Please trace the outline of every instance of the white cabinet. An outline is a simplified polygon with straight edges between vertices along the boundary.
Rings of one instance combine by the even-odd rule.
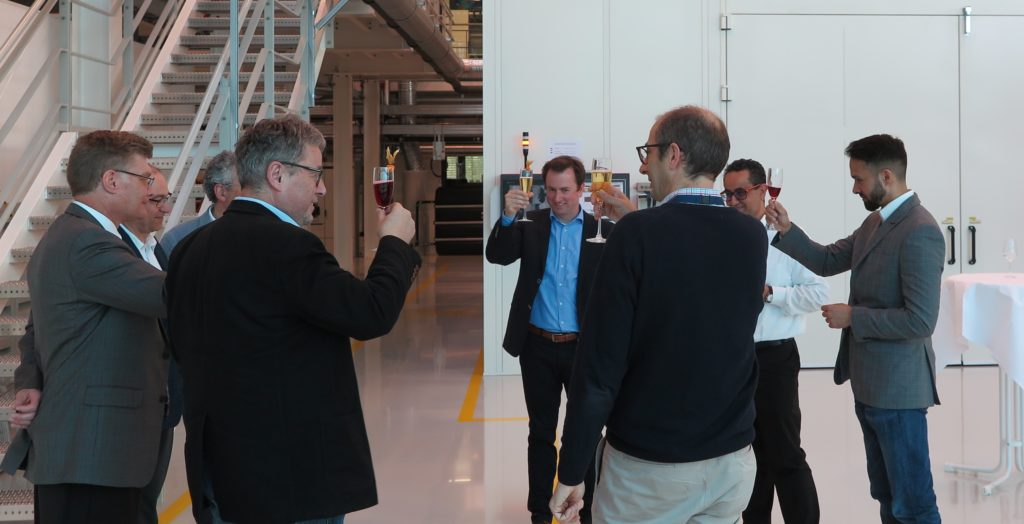
[[[729,98],[726,117],[732,139],[732,158],[748,157],[786,170],[786,183],[781,198],[795,221],[819,242],[827,243],[850,234],[868,214],[852,192],[844,149],[850,141],[875,133],[890,133],[904,139],[908,152],[908,184],[941,224],[948,243],[946,273],[1007,270],[1001,252],[1007,237],[1016,236],[1023,242],[1021,198],[1024,182],[1013,156],[1024,140],[1024,21],[1018,17],[973,17],[971,35],[963,36],[963,17],[947,12],[947,16],[781,14],[730,14],[724,50]],[[832,366],[838,346],[838,332],[826,328],[818,315],[808,317],[808,332],[799,340],[804,367]],[[832,301],[846,302],[848,292],[848,273],[830,279]],[[965,354],[965,363],[990,362],[984,349]],[[972,239],[977,252],[971,265]]]

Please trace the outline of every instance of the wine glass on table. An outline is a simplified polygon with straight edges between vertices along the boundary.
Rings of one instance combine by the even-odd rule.
[[[587,239],[587,242],[596,243],[606,243],[606,239],[602,236],[601,221],[603,213],[603,203],[600,198],[595,192],[612,188],[612,172],[610,159],[604,158],[596,158],[594,161],[591,173],[591,182],[590,186],[591,200],[594,205],[594,213],[595,217],[598,221],[597,230],[595,237]]]
[[[767,180],[766,187],[772,202],[776,201],[781,192],[783,181],[783,172],[782,168],[769,168],[767,176]],[[767,230],[776,230],[773,225],[769,224]]]
[[[1016,252],[1015,241],[1013,238],[1008,238],[1004,247],[1003,254],[1004,259],[1008,262],[1008,272],[1012,273],[1012,265],[1015,260],[1016,256]]]
[[[533,184],[534,179],[532,171],[529,168],[521,170],[519,181],[520,187],[524,193],[530,194]],[[519,222],[533,222],[527,216],[527,212],[529,208],[529,204],[522,211],[522,218],[518,219]],[[532,202],[528,195],[528,202]]]

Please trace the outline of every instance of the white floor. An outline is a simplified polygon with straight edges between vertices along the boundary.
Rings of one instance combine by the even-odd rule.
[[[478,257],[442,257],[428,260],[397,327],[388,336],[356,348],[355,356],[376,471],[380,505],[348,516],[346,524],[443,523],[526,523],[526,414],[519,377],[473,377],[482,349],[482,259]],[[930,444],[936,493],[944,523],[1024,523],[1024,482],[1011,482],[991,496],[984,496],[979,482],[943,472],[946,461],[991,466],[998,460],[997,369],[990,367],[952,368],[940,372],[938,382],[942,404],[929,412]],[[861,436],[849,387],[832,384],[832,370],[805,370],[800,376],[804,445],[818,485],[823,523],[835,524],[877,522],[877,504],[869,498]],[[162,522],[193,523],[188,506],[180,503],[185,487],[180,450],[184,434],[179,426],[176,453],[166,487]]]

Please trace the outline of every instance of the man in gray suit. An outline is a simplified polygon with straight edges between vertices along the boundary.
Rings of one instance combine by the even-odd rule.
[[[228,206],[241,192],[235,159],[233,151],[223,151],[211,159],[206,168],[203,183],[204,192],[212,204],[203,214],[191,220],[182,223],[167,231],[160,241],[169,257],[176,245],[184,238],[197,229],[208,224],[223,215]]]
[[[27,460],[27,476],[37,487],[37,521],[43,523],[136,523],[141,489],[152,477],[156,464],[161,422],[166,406],[166,356],[157,318],[166,314],[162,299],[164,274],[136,256],[118,234],[116,225],[147,215],[152,179],[147,162],[153,151],[150,142],[126,132],[98,131],[80,137],[68,159],[67,176],[74,200],[41,239],[28,266],[27,277],[33,303],[33,338],[27,342],[39,353],[34,380],[22,384],[40,386],[46,395],[19,393],[23,398],[15,409],[34,413],[30,427],[19,433],[3,463],[8,472]]]
[[[902,140],[885,134],[871,136],[852,142],[847,148],[854,193],[861,197],[867,210],[873,211],[853,234],[826,247],[811,241],[800,228],[792,224],[784,207],[776,201],[769,205],[767,218],[779,231],[772,244],[819,275],[828,276],[851,270],[849,303],[822,306],[823,316],[830,327],[843,330],[835,371],[836,384],[850,380],[855,400],[855,411],[863,431],[871,496],[880,502],[881,522],[940,523],[930,468],[926,418],[927,408],[939,403],[935,383],[935,359],[930,338],[937,320],[945,244],[937,223],[906,183],[907,156]]]

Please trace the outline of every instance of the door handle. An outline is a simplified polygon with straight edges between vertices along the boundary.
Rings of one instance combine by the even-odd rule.
[[[972,265],[976,264],[976,228],[973,224],[968,227],[971,235],[971,257],[968,262],[971,266]]]
[[[947,230],[949,231],[950,249],[950,256],[948,260],[947,259],[947,264],[952,265],[956,263],[956,258],[955,251],[956,253],[955,240],[955,234],[956,228],[952,225],[948,225]]]

